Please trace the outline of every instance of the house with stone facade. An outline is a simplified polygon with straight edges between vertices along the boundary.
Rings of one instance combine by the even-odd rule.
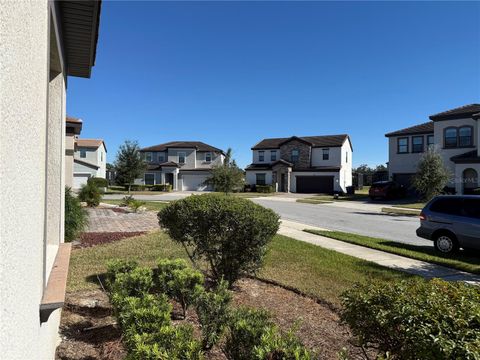
[[[59,340],[58,330],[65,294],[71,245],[64,243],[64,201],[66,178],[66,135],[67,131],[66,112],[67,81],[70,76],[89,78],[95,61],[100,15],[100,1],[55,1],[49,0],[15,1],[1,0],[0,5],[0,177],[3,190],[0,195],[0,358],[5,359],[54,359],[56,346]]]
[[[343,135],[316,136],[294,136],[287,138],[270,138],[264,139],[252,147],[252,163],[246,167],[246,183],[252,186],[259,185],[273,185],[276,191],[283,192],[312,193],[322,193],[347,192],[347,187],[352,186],[352,159],[353,149],[350,137],[344,133]]]
[[[480,104],[470,104],[434,114],[429,117],[430,121],[385,134],[389,143],[389,156],[388,169],[390,178],[410,188],[413,175],[416,173],[418,161],[429,147],[435,148],[443,159],[444,164],[451,174],[451,179],[447,186],[459,194],[469,193],[475,188],[479,187],[478,176],[480,172],[480,148],[479,144],[480,138]]]
[[[135,181],[136,184],[154,185],[157,184],[171,184],[174,191],[208,191],[212,189],[204,183],[214,165],[223,164],[225,157],[223,150],[199,141],[174,141],[143,148],[140,151],[143,155],[147,164],[147,169],[141,178]]]

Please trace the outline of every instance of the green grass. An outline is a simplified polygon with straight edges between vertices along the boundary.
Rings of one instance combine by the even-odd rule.
[[[380,210],[385,213],[398,215],[415,216],[419,216],[420,214],[420,210],[408,209],[400,208],[388,207],[384,207]]]
[[[477,274],[480,274],[480,257],[463,252],[453,255],[446,255],[440,254],[435,251],[432,242],[432,246],[422,246],[400,243],[388,240],[337,231],[309,230],[304,231],[311,233],[371,248],[411,258],[441,265]]]
[[[297,199],[296,202],[302,203],[315,204],[322,204],[333,203],[333,200],[323,200],[312,198],[305,198],[301,199]]]
[[[293,287],[307,294],[317,297],[335,305],[340,305],[340,294],[356,282],[386,281],[409,277],[409,275],[385,268],[375,264],[283,236],[277,235],[270,245],[264,267],[258,275],[262,278],[275,281],[284,285]],[[97,275],[106,272],[105,262],[111,258],[135,259],[145,266],[156,266],[156,258],[186,258],[183,248],[171,240],[164,232],[159,231],[153,233],[112,243],[94,247],[74,250],[71,255],[68,285],[68,290],[72,291],[96,288],[99,286]]]
[[[392,207],[403,208],[412,209],[416,209],[421,210],[425,207],[426,203],[424,202],[417,202],[413,203],[397,205],[392,205]]]
[[[277,194],[275,193],[266,193],[248,192],[238,192],[234,193],[230,193],[229,195],[237,197],[246,198],[255,198],[269,196],[273,196]],[[216,192],[207,192],[210,193],[218,194],[222,194],[224,193]]]
[[[145,206],[147,210],[152,211],[159,211],[169,204],[165,201],[145,201],[145,204],[142,206]],[[119,205],[124,201],[120,200],[102,200],[102,203],[105,203],[115,205]]]

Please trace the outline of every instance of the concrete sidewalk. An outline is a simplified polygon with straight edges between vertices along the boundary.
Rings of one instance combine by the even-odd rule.
[[[282,220],[279,232],[279,234],[316,245],[358,258],[373,262],[392,269],[402,271],[427,278],[439,278],[450,281],[461,281],[480,286],[480,276],[446,267],[417,260],[353,244],[309,233],[302,231],[306,229],[326,230],[287,220]]]

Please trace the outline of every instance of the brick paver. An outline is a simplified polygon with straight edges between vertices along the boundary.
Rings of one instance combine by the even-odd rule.
[[[158,230],[159,226],[156,212],[148,211],[144,213],[120,213],[107,208],[89,208],[87,209],[89,216],[89,224],[86,232],[130,232],[145,231]]]

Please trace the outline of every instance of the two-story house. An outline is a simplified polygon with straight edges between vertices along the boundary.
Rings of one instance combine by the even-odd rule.
[[[389,133],[385,135],[389,140],[389,160],[388,164],[389,176],[394,180],[406,186],[411,186],[412,176],[416,173],[418,162],[428,147],[434,147],[443,158],[444,164],[451,174],[451,179],[447,186],[452,188],[459,194],[466,193],[479,186],[478,177],[480,170],[480,149],[479,145],[480,133],[479,121],[480,117],[480,104],[471,104],[442,112],[429,117],[431,121]]]
[[[65,145],[65,186],[71,188],[73,187],[73,181],[74,155],[77,137],[80,135],[82,128],[83,123],[81,119],[79,119],[67,116],[66,118]]]
[[[223,164],[225,157],[224,152],[220,149],[198,141],[175,141],[144,148],[140,150],[144,155],[145,160],[147,163],[147,169],[142,178],[136,180],[136,184],[144,184],[148,185],[161,184],[170,184],[177,191],[207,191],[212,189],[204,183],[207,178],[212,167],[217,164]]]
[[[72,188],[77,189],[87,182],[89,178],[94,177],[106,178],[106,161],[107,149],[103,139],[84,139],[76,138],[75,141],[74,156],[73,179],[73,184]]]
[[[312,193],[323,193],[346,192],[348,186],[352,186],[352,156],[353,150],[351,141],[348,135],[332,135],[328,136],[314,136],[264,139],[252,147],[253,162],[246,169],[246,183],[252,185],[274,185],[276,191],[283,192]]]

